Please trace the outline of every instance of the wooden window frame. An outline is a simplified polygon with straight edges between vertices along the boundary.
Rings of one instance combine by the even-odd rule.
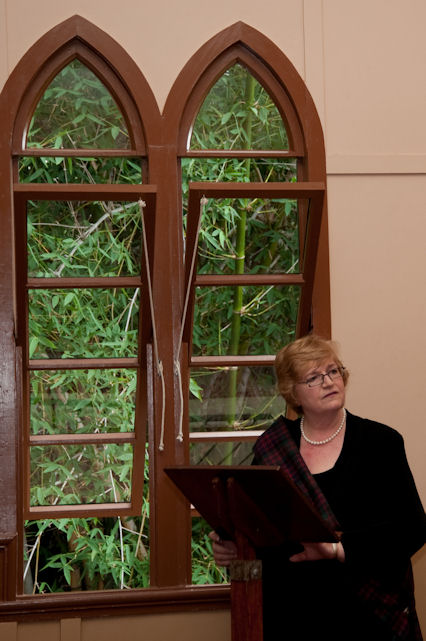
[[[25,359],[22,364],[22,406],[24,415],[22,439],[23,450],[22,465],[24,495],[23,509],[24,519],[83,518],[140,514],[143,496],[143,473],[136,463],[144,460],[147,403],[146,398],[146,359],[142,356],[147,350],[139,339],[139,356],[134,358]],[[85,434],[31,435],[29,428],[30,385],[29,380],[30,372],[48,370],[115,369],[120,368],[136,369],[138,376],[135,404],[136,406],[134,432]],[[106,444],[111,443],[120,444],[129,443],[133,446],[133,466],[131,500],[127,503],[100,503],[30,507],[29,460],[30,446]],[[16,341],[23,354],[28,354],[28,291],[36,289],[50,290],[55,289],[117,288],[135,287],[146,291],[146,272],[141,264],[141,275],[136,277],[116,277],[28,278],[26,273],[27,257],[27,240],[26,225],[28,200],[58,202],[81,201],[86,202],[116,200],[124,202],[134,202],[142,199],[145,203],[144,216],[154,222],[156,190],[154,186],[124,185],[83,185],[63,184],[59,185],[31,184],[14,184],[15,240],[16,280],[17,286]],[[143,331],[141,319],[139,336],[147,335],[147,330]],[[145,293],[143,307],[150,306]],[[145,322],[150,318],[144,311],[142,315]]]
[[[105,33],[81,17],[75,16],[51,30],[27,52],[10,76],[0,97],[0,118],[3,124],[0,136],[2,149],[11,151],[0,156],[0,248],[2,264],[0,298],[0,338],[4,364],[0,376],[0,392],[3,411],[0,435],[3,445],[0,452],[0,480],[5,490],[0,498],[0,620],[55,618],[221,608],[229,607],[229,588],[225,586],[191,586],[190,508],[163,471],[167,466],[188,463],[189,435],[186,429],[182,443],[176,437],[177,417],[180,411],[181,397],[175,381],[174,359],[180,333],[185,286],[179,158],[197,155],[186,148],[192,124],[210,86],[233,61],[242,61],[280,104],[288,100],[286,109],[280,108],[288,127],[299,134],[290,138],[291,150],[281,155],[301,158],[299,180],[325,185],[325,157],[321,125],[315,107],[303,81],[286,56],[261,33],[239,22],[219,33],[201,47],[185,65],[172,87],[161,116],[151,90],[137,66],[120,46]],[[98,156],[139,156],[146,159],[148,168],[138,192],[144,193],[145,181],[156,186],[156,223],[150,237],[150,255],[154,307],[157,311],[157,334],[160,338],[158,355],[163,364],[166,396],[164,450],[159,449],[163,392],[152,353],[152,328],[149,324],[142,339],[147,346],[146,362],[149,454],[152,473],[150,478],[151,512],[151,588],[141,590],[31,596],[20,594],[19,532],[23,516],[23,490],[18,452],[22,444],[19,427],[22,423],[23,409],[19,401],[19,391],[23,383],[21,349],[16,343],[15,278],[23,276],[15,273],[13,256],[14,216],[13,185],[17,183],[18,156],[64,155],[63,150],[23,150],[22,143],[29,114],[39,99],[47,78],[57,74],[59,59],[63,67],[75,54],[102,78],[125,115],[131,136],[131,150],[99,150]],[[315,278],[311,279],[313,291],[311,323],[316,331],[329,336],[330,322],[326,203],[324,199]],[[183,378],[189,383],[190,345],[185,341],[180,356]],[[67,156],[93,156],[91,150],[70,150]],[[103,185],[98,187],[103,194],[110,188]],[[183,414],[187,419],[188,407],[186,401]],[[29,191],[39,188],[29,184]]]

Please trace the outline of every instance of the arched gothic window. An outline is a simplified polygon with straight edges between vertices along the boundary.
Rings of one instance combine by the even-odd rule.
[[[115,587],[153,587],[150,593],[123,592],[121,607],[162,606],[172,597],[190,609],[194,598],[213,605],[227,599],[226,587],[204,588],[202,597],[181,587],[192,584],[190,507],[168,479],[164,469],[175,464],[249,461],[251,442],[280,410],[273,392],[272,356],[284,342],[313,328],[328,334],[327,248],[324,221],[325,172],[321,125],[306,87],[284,54],[258,32],[239,22],[215,37],[191,58],[172,87],[162,117],[143,75],[118,44],[88,22],[76,16],[55,28],[29,51],[12,74],[1,96],[2,147],[11,153],[1,158],[2,250],[2,351],[5,355],[1,394],[4,408],[2,484],[11,490],[1,498],[5,516],[0,551],[6,581],[0,595],[2,601],[25,603],[28,612],[38,607],[38,601],[25,593],[42,591],[39,566],[33,565],[43,538],[54,523],[57,538],[70,544],[62,555],[50,557],[50,567],[61,567],[65,583],[82,591]],[[119,570],[105,573],[107,583],[78,576],[72,555],[85,546],[78,539],[89,521],[92,534],[105,517],[110,523],[99,528],[108,544],[120,549]],[[144,579],[125,574],[125,537],[134,536],[133,565]],[[73,593],[56,611],[62,613],[83,605]],[[99,613],[117,602],[108,592],[96,599]],[[79,520],[73,535],[65,523]],[[173,592],[155,592],[155,588],[173,588]]]

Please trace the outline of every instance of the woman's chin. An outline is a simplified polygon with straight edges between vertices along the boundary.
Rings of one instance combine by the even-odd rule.
[[[336,393],[331,394],[327,395],[322,399],[324,407],[328,409],[341,409],[344,407],[345,399],[340,394]]]

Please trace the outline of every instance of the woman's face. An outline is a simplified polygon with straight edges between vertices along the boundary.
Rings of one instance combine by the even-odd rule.
[[[302,406],[304,414],[320,414],[326,412],[339,410],[345,405],[345,385],[342,377],[338,376],[332,379],[328,376],[324,376],[318,385],[310,386],[303,382],[299,382],[295,384],[294,392],[298,403]],[[300,377],[299,381],[307,381],[313,376],[330,372],[338,368],[334,359],[328,359],[319,364],[312,363]]]

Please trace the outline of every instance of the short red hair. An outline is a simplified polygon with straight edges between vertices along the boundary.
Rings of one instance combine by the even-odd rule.
[[[313,334],[309,334],[290,343],[283,347],[277,354],[275,360],[275,368],[277,379],[277,385],[280,393],[286,401],[288,406],[295,410],[298,414],[302,414],[303,410],[297,401],[294,392],[295,385],[300,381],[306,371],[309,367],[318,365],[327,359],[333,360],[339,367],[343,368],[342,378],[346,387],[349,376],[349,373],[344,367],[338,355],[337,345],[334,342]]]

